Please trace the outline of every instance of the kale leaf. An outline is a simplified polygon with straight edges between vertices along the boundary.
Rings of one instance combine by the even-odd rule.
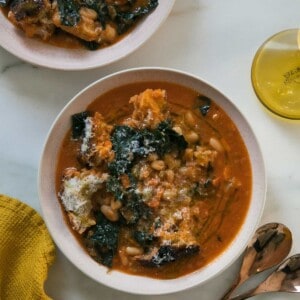
[[[113,149],[115,153],[115,159],[109,166],[110,173],[114,175],[118,175],[131,172],[130,170],[136,158],[140,158],[145,157],[151,153],[156,153],[161,156],[163,155],[175,147],[180,150],[187,148],[187,143],[182,135],[180,135],[171,128],[171,121],[164,121],[159,124],[157,128],[153,130],[146,129],[138,130],[125,125],[116,126],[112,134],[111,139],[113,145]]]
[[[141,196],[136,193],[136,184],[133,176],[129,173],[129,179],[130,177],[131,184],[129,188],[124,188],[121,183],[118,177],[111,175],[108,180],[106,184],[106,189],[113,194],[115,198],[123,203],[123,205],[120,209],[120,212],[126,224],[136,224],[141,218],[145,218],[149,217],[151,213],[149,207],[144,204],[142,200]]]
[[[151,214],[151,210],[143,201],[141,196],[136,193],[134,188],[130,188],[128,191],[126,201],[124,205],[120,208],[120,212],[127,224],[137,224],[139,220],[144,219],[144,220],[148,219],[149,221]]]
[[[155,239],[155,238],[152,234],[145,231],[135,231],[133,234],[134,239],[143,247],[147,247],[151,245]]]
[[[140,18],[154,10],[158,5],[158,0],[149,0],[147,4],[143,6],[138,7],[132,11],[127,12],[117,11],[115,19],[116,19],[118,33],[121,34],[125,32]]]
[[[205,116],[206,116],[211,106],[211,99],[205,96],[201,95],[200,94],[197,98],[198,106],[199,104],[199,109],[202,115]]]
[[[11,0],[0,0],[0,7],[5,7],[9,4]]]
[[[90,112],[86,111],[72,115],[71,117],[72,127],[72,138],[76,140],[77,139],[83,136],[83,134],[85,127],[85,122],[86,118],[90,116]]]
[[[116,175],[127,173],[132,164],[134,157],[134,153],[136,148],[137,150],[140,145],[136,135],[137,132],[132,128],[128,126],[116,126],[111,137],[111,140],[113,145],[113,149],[115,153],[115,158],[113,162],[109,164],[109,169],[111,174]]]
[[[161,266],[179,259],[193,255],[199,252],[200,248],[199,246],[195,244],[190,244],[192,245],[175,246],[169,245],[165,245],[161,246],[153,256],[142,259],[140,261],[141,264],[148,267],[161,267]]]
[[[116,252],[118,245],[119,229],[120,225],[116,222],[112,222],[106,219],[102,213],[97,214],[97,221],[95,226],[90,229],[91,233],[92,234],[88,234],[87,240],[92,243],[97,252],[100,257],[101,263],[106,266],[110,267],[112,266],[113,258]]]
[[[135,7],[134,4],[135,1],[128,1],[127,5],[121,4],[107,4],[105,0],[81,0],[83,5],[96,11],[98,16],[98,20],[101,24],[104,29],[106,28],[106,24],[110,21],[116,22],[117,27],[117,31],[119,35],[125,32],[140,18],[154,10],[158,5],[158,0],[148,0],[147,4],[141,6]]]
[[[96,11],[98,16],[98,19],[104,29],[105,29],[107,21],[110,19],[109,12],[109,6],[107,5],[105,0],[82,0],[83,5],[87,7]]]
[[[188,144],[184,138],[183,135],[180,135],[175,131],[171,128],[171,122],[168,120],[165,121],[161,122],[158,127],[157,130],[162,132],[163,135],[167,136],[166,142],[164,145],[162,154],[166,153],[169,150],[173,147],[177,147],[178,150],[185,150]]]
[[[100,44],[94,41],[90,41],[80,40],[83,46],[87,49],[93,51],[97,50],[100,46]]]
[[[116,176],[110,175],[106,183],[106,189],[107,191],[112,193],[116,199],[117,200],[123,202],[125,198],[126,191],[123,187],[118,177]]]
[[[10,9],[13,13],[17,21],[19,21],[27,17],[36,17],[43,10],[45,5],[43,1],[44,0],[15,0],[11,2]]]
[[[79,10],[80,8],[77,2],[73,0],[57,0],[58,8],[60,16],[61,24],[65,26],[74,26],[79,22],[80,18]]]

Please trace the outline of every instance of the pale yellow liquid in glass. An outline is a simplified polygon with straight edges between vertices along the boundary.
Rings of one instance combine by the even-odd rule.
[[[257,52],[252,65],[252,82],[255,92],[262,103],[273,112],[283,117],[291,119],[300,119],[300,31],[297,29],[286,30],[275,35],[266,41]]]

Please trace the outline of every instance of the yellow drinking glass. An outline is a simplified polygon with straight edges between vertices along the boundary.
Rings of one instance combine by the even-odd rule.
[[[258,50],[253,61],[251,73],[252,84],[257,95],[261,102],[270,110],[280,116],[291,119],[300,119],[300,29],[289,29],[276,34],[267,40]]]

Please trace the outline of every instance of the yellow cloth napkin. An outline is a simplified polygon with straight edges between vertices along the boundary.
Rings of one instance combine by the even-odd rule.
[[[55,257],[55,247],[50,237],[42,218],[32,208],[17,200],[0,194],[0,300],[30,300],[51,299],[45,294],[44,287],[44,283],[47,277],[48,269],[53,262]]]

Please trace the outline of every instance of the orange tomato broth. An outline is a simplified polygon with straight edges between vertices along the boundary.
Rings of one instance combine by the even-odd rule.
[[[116,254],[112,270],[116,269],[126,273],[162,279],[170,279],[179,277],[197,270],[211,262],[227,248],[236,236],[243,224],[250,202],[252,190],[252,174],[250,161],[247,149],[237,128],[228,115],[212,100],[210,109],[206,116],[202,116],[195,104],[195,100],[201,91],[195,91],[189,88],[176,84],[165,82],[139,82],[116,88],[98,97],[87,107],[88,111],[94,112],[98,111],[104,116],[106,121],[112,125],[132,113],[132,106],[128,102],[131,96],[138,94],[149,88],[154,89],[166,89],[170,112],[179,115],[188,110],[192,111],[198,118],[200,140],[207,143],[212,134],[217,132],[226,148],[226,154],[223,162],[219,162],[220,166],[216,166],[216,172],[223,169],[225,160],[230,165],[231,175],[237,178],[241,183],[237,192],[230,199],[218,199],[218,201],[208,201],[208,210],[213,216],[204,227],[199,238],[200,250],[198,254],[167,264],[158,268],[148,268],[136,263],[127,268],[122,265],[120,258]],[[72,167],[80,168],[77,158],[78,145],[69,138],[72,133],[68,132],[62,144],[57,162],[56,190],[59,191],[62,173],[65,168]],[[70,229],[74,234],[84,248],[80,235]],[[120,237],[119,246],[126,244],[126,238]]]

